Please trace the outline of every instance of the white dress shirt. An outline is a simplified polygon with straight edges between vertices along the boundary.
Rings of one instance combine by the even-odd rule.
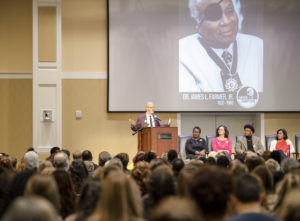
[[[146,113],[146,119],[147,117],[146,122],[149,128],[151,124],[150,123],[150,119],[152,119],[152,127],[153,127],[157,126],[155,125],[155,121],[153,117],[153,115],[148,115],[148,113]]]

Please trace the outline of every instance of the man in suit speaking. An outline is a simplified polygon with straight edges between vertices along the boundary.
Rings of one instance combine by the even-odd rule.
[[[142,115],[139,116],[136,122],[134,120],[130,119],[129,118],[129,122],[133,131],[138,131],[141,129],[148,127],[169,127],[173,120],[169,119],[167,124],[160,124],[160,118],[156,115],[154,113],[154,106],[153,102],[147,102],[146,107],[146,113]]]

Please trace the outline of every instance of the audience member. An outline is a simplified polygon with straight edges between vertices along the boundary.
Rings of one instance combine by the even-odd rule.
[[[66,171],[61,169],[58,169],[52,173],[53,177],[54,177],[57,184],[60,196],[60,206],[61,204],[60,214],[64,220],[68,215],[69,215],[75,212],[76,193],[75,192],[70,176]]]
[[[233,192],[231,199],[232,202],[237,215],[230,218],[228,221],[236,221],[255,220],[270,221],[274,221],[279,220],[274,217],[269,216],[262,213],[261,205],[264,199],[264,195],[256,178],[249,175],[244,175],[239,177],[236,181],[234,185]]]
[[[229,168],[230,164],[230,163],[229,159],[225,156],[221,156],[217,158],[217,165],[218,167]]]
[[[141,162],[137,162],[135,166],[131,172],[131,176],[136,182],[140,189],[142,196],[143,196],[148,193],[148,183],[151,172],[149,167],[149,163],[144,161],[139,161]]]
[[[143,205],[144,209],[143,213],[143,217],[148,220],[152,209],[159,203],[159,201],[168,196],[174,195],[175,193],[175,182],[172,170],[168,166],[162,165],[153,170],[150,176],[149,181],[149,194],[144,197],[143,200]]]
[[[180,172],[184,166],[184,164],[183,160],[178,158],[179,159],[174,159],[171,164],[172,164],[172,168],[175,178],[177,178]],[[200,162],[199,159],[198,161]]]
[[[148,162],[149,163],[154,159],[158,158],[157,157],[156,153],[152,151],[148,151],[150,152],[146,152],[144,156],[144,161]]]
[[[61,151],[62,152],[57,152],[54,156],[53,164],[55,168],[60,169],[64,169],[66,171],[70,170],[69,169],[69,162],[67,154],[65,152]]]
[[[51,202],[54,207],[55,208],[57,213],[59,212],[61,207],[59,191],[55,180],[52,176],[46,175],[34,174],[28,181],[24,194],[26,196],[39,196],[44,198]]]
[[[77,208],[76,213],[73,214],[69,216],[64,220],[66,221],[83,221],[93,213],[97,205],[100,198],[102,185],[101,181],[97,179],[88,179],[85,183],[83,187],[81,192],[80,197]]]
[[[141,203],[140,195],[139,190],[136,184],[121,171],[113,171],[106,177],[104,181],[100,200],[95,210],[91,216],[86,219],[88,221],[129,221],[141,221],[141,216],[142,208],[140,207]]]
[[[12,204],[3,218],[2,221],[42,221],[40,220],[47,221],[59,221],[61,220],[57,214],[57,212],[53,205],[47,200],[43,198],[36,196],[33,196],[29,197],[23,197],[16,199],[13,204]]]
[[[71,164],[71,165],[69,170],[72,182],[74,186],[75,192],[78,194],[80,194],[82,186],[85,180],[88,176],[88,172],[84,164],[81,160],[74,160]]]
[[[53,164],[48,160],[46,160],[41,163],[40,164],[38,170],[40,172],[42,172],[44,169],[49,168],[53,168]]]
[[[250,157],[246,157],[245,163],[250,173],[251,172],[253,172],[251,171],[257,167],[257,166],[264,165],[264,160],[260,157],[256,156],[252,156]]]
[[[224,169],[213,166],[203,166],[196,171],[193,175],[190,182],[189,186],[190,196],[194,199],[197,204],[199,209],[202,211],[204,219],[208,221],[213,220],[224,220],[226,212],[231,193],[233,188],[232,177],[229,172]]]
[[[170,163],[174,162],[172,161],[178,158],[178,154],[176,150],[171,149],[171,150],[168,151],[167,155],[167,159],[169,163]]]
[[[104,151],[100,153],[99,152],[98,161],[99,166],[104,167],[105,163],[108,161],[112,159],[112,157],[110,153],[106,151]]]
[[[187,198],[172,197],[168,197],[168,198],[162,200],[158,205],[153,211],[151,214],[150,221],[202,221],[202,217],[194,202]]]
[[[134,165],[138,162],[140,161],[144,161],[144,159],[145,153],[143,151],[139,151],[141,152],[138,152],[135,156],[132,161],[133,161]]]
[[[74,161],[75,160],[82,160],[82,152],[79,150],[75,150],[77,151],[74,151],[72,155]]]
[[[88,150],[86,150],[82,152],[82,160],[85,161],[91,161],[92,162],[93,161],[93,157],[92,153]],[[93,162],[94,166],[94,169],[97,169],[98,167],[98,165],[94,163]]]
[[[33,151],[31,151],[27,152],[24,156],[24,169],[27,170],[32,170],[36,171],[38,169],[39,165],[39,158],[37,153]]]

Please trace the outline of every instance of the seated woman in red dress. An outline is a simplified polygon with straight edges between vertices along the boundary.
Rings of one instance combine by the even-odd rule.
[[[278,129],[277,132],[276,140],[273,140],[270,145],[270,151],[279,150],[281,150],[287,157],[288,155],[289,157],[290,153],[295,153],[295,151],[294,147],[292,143],[288,138],[287,131],[284,129]]]
[[[228,138],[229,136],[229,132],[227,127],[223,125],[220,125],[216,130],[216,136],[212,141],[212,150],[216,152],[218,152],[227,151],[231,157],[232,151],[232,141]]]

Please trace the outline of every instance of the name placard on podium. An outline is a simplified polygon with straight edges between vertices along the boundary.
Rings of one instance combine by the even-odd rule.
[[[159,157],[163,152],[167,152],[172,149],[173,149],[177,151],[178,147],[178,128],[176,127],[148,127],[138,132],[138,151],[142,151],[146,152],[151,151],[155,151]]]

